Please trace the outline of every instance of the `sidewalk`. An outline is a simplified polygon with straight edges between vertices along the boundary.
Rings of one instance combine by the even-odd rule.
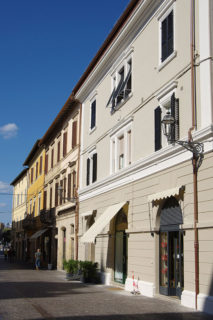
[[[149,298],[141,296],[135,296],[119,288],[100,285],[88,285],[75,281],[71,282],[65,280],[65,272],[53,270],[41,270],[37,271],[16,263],[10,263],[6,261],[0,255],[0,320],[45,319],[70,320],[154,320],[158,319],[189,320],[209,320],[213,317],[182,307],[177,301],[172,301],[160,298]]]

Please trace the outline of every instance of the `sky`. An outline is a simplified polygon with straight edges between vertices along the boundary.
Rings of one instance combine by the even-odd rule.
[[[24,168],[23,164],[37,139],[41,138],[47,130],[68,98],[77,82],[128,4],[130,0],[83,0],[79,1],[69,0],[9,0],[5,1],[0,0],[0,222],[6,223],[11,222],[12,204],[12,194],[13,190],[10,184]]]

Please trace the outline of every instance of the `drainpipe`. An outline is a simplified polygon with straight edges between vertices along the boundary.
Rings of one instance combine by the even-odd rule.
[[[76,243],[75,250],[75,259],[78,260],[78,241],[79,223],[79,195],[78,197],[79,182],[80,176],[79,178],[80,164],[80,150],[81,134],[82,110],[82,104],[80,104],[80,108],[79,123],[79,137],[78,153],[78,162],[77,173],[76,190],[76,200],[77,198],[76,205],[75,223],[75,245]]]
[[[198,168],[197,163],[197,159],[198,161],[197,155],[193,152],[192,164],[193,166],[193,183],[194,205],[194,245],[195,267],[195,308],[197,311],[197,297],[199,293],[199,253],[198,232],[197,224],[198,222],[198,199],[197,178]],[[196,107],[195,98],[196,91],[195,70],[195,65],[194,61],[195,57],[195,1],[191,0],[191,57],[191,96],[192,118],[192,126],[189,130],[188,135],[189,142],[192,141],[192,136],[191,131],[197,129]]]

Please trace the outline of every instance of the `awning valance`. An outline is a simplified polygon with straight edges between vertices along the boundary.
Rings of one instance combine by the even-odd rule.
[[[34,239],[38,238],[39,237],[49,229],[43,229],[41,230],[40,230],[34,233],[30,238],[31,240]]]
[[[82,217],[86,217],[92,215],[93,211],[94,210],[90,210],[90,211],[85,212],[79,215]]]
[[[158,200],[162,200],[168,198],[172,196],[176,196],[179,195],[181,190],[184,190],[184,186],[180,186],[170,189],[166,190],[153,194],[149,195],[148,198],[148,202],[156,201]]]
[[[106,226],[117,213],[126,203],[127,202],[122,202],[111,206],[106,209],[103,213],[97,220],[89,229],[83,236],[81,239],[81,242],[86,243],[94,243],[96,237]]]

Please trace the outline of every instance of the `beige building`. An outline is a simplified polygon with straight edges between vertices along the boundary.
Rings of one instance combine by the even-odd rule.
[[[212,138],[213,134],[212,79],[212,54],[213,2],[208,0],[188,1],[174,0],[150,1],[132,0],[120,18],[74,89],[73,94],[82,104],[82,120],[79,199],[79,260],[88,259],[98,262],[105,283],[117,283],[125,285],[126,290],[132,291],[134,278],[141,294],[151,297],[157,294],[179,297],[183,305],[213,313],[213,280],[212,276],[213,264],[213,217],[212,213],[213,201],[213,173]],[[173,117],[174,122],[167,127],[166,137],[162,130],[162,120],[166,114]],[[194,151],[194,160],[199,169],[193,176],[192,151]],[[200,147],[201,154],[195,153]],[[193,144],[192,139],[201,144]],[[173,141],[183,141],[182,145]],[[195,216],[198,207],[198,218]]]
[[[25,233],[23,227],[23,221],[26,216],[27,212],[27,190],[28,186],[27,181],[27,176],[28,168],[26,168],[22,170],[22,172],[10,183],[13,187],[13,195],[12,218],[12,244],[16,252],[16,258],[19,260],[23,260],[25,259],[26,247],[26,242]]]
[[[45,146],[46,153],[45,166],[44,206],[46,218],[50,224],[54,225],[53,231],[54,239],[54,246],[56,249],[57,262],[55,262],[58,269],[63,269],[63,259],[77,258],[77,254],[78,246],[77,242],[78,208],[78,197],[76,192],[78,185],[79,142],[80,122],[80,105],[71,95],[39,143]]]

